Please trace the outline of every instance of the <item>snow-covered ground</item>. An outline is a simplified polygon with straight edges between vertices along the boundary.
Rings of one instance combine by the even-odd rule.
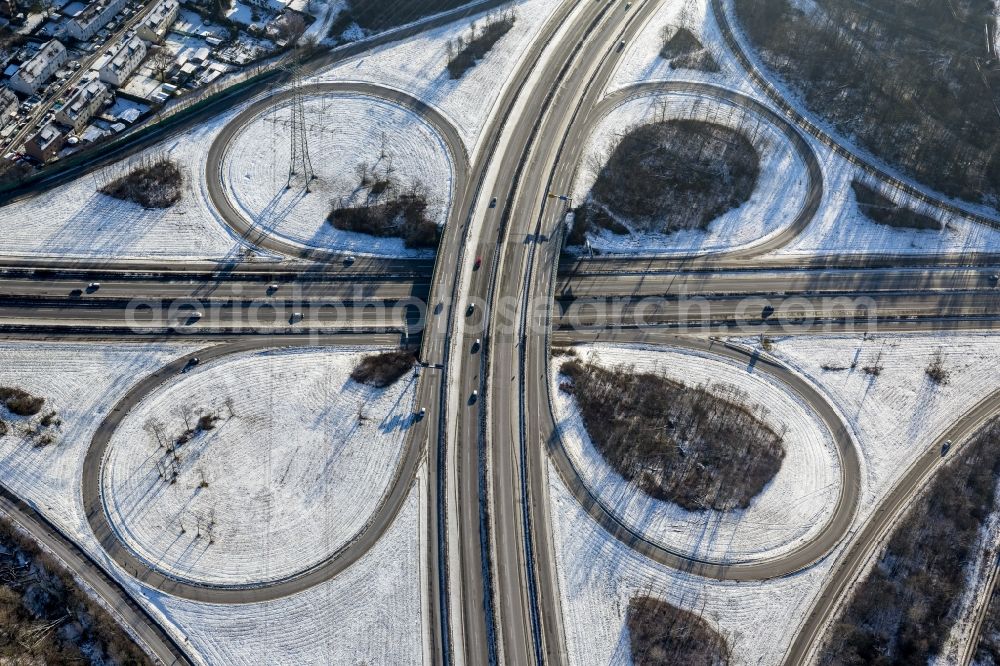
[[[705,230],[693,230],[664,234],[641,232],[618,235],[605,230],[587,236],[593,249],[605,254],[685,253],[719,251],[752,244],[777,233],[792,223],[805,201],[808,187],[806,166],[780,129],[730,102],[688,93],[666,93],[631,98],[616,106],[598,123],[588,140],[574,182],[573,195],[574,201],[583,201],[614,148],[628,131],[638,125],[672,119],[691,119],[719,124],[742,131],[757,150],[760,170],[754,191],[746,202],[712,221]],[[623,224],[630,227],[630,220],[621,219]]]
[[[207,665],[226,664],[250,665],[327,666],[332,664],[408,666],[429,663],[425,658],[425,642],[429,640],[422,591],[427,585],[421,547],[426,501],[423,491],[427,484],[422,471],[395,522],[371,550],[342,574],[299,594],[263,604],[221,605],[190,602],[154,592],[146,592],[151,604],[178,626]]]
[[[428,31],[397,44],[392,44],[338,64],[316,76],[312,81],[358,81],[373,82],[403,90],[439,109],[457,128],[471,154],[506,82],[513,74],[528,48],[560,3],[550,0],[516,0],[509,5],[516,11],[515,25],[478,64],[458,80],[451,79],[446,69],[449,42],[459,35],[467,33],[473,20],[481,23],[487,12]]]
[[[607,90],[611,92],[639,82],[679,80],[708,82],[724,86],[745,94],[752,94],[755,90],[739,63],[726,47],[720,31],[710,7],[710,0],[682,0],[677,2],[666,2],[652,15],[637,36],[629,42],[620,63],[609,82]],[[670,62],[660,56],[664,28],[684,28],[690,31],[711,55],[719,66],[719,72],[707,72],[688,69],[671,69]]]
[[[222,168],[223,181],[235,204],[257,228],[307,247],[331,248],[391,255],[411,254],[400,238],[379,238],[335,229],[326,219],[334,205],[362,205],[368,190],[361,187],[357,166],[364,162],[376,171],[379,178],[389,175],[403,191],[420,182],[426,190],[430,205],[428,214],[440,224],[444,224],[455,185],[454,171],[444,139],[417,113],[380,99],[364,95],[332,94],[307,96],[303,102],[310,160],[316,175],[307,193],[298,179],[288,188],[292,101],[270,109],[250,121],[232,138]]]
[[[565,487],[557,472],[550,465],[549,476],[553,532],[568,663],[581,666],[595,664],[631,664],[631,658],[625,616],[630,598],[641,594],[661,598],[676,606],[697,612],[725,637],[733,655],[733,666],[779,663],[795,628],[808,611],[811,598],[830,570],[830,558],[802,572],[764,582],[729,583],[705,579],[659,565],[639,555],[606,533],[585,511]]]
[[[862,495],[855,527],[868,518],[878,502],[920,454],[936,444],[942,432],[962,414],[1000,385],[1000,369],[994,361],[1000,350],[1000,337],[992,334],[926,334],[825,335],[778,338],[769,353],[814,382],[844,417],[860,447],[862,458]],[[570,495],[554,470],[550,470],[550,490],[567,646],[572,664],[627,663],[628,647],[624,616],[631,595],[651,592],[677,605],[703,613],[728,639],[737,664],[774,664],[780,661],[841,548],[837,548],[823,560],[801,573],[760,583],[722,583],[699,578],[658,566],[635,554],[600,529]],[[950,381],[943,386],[934,384],[924,373],[939,351]],[[861,368],[877,360],[884,368],[878,377],[867,376]],[[824,365],[845,370],[823,370]]]
[[[96,427],[136,380],[197,347],[178,344],[39,343],[34,342],[0,342],[0,385],[19,386],[47,399],[46,407],[56,410],[64,421],[56,444],[40,448],[15,436],[0,437],[0,482],[40,511],[125,584],[147,600],[146,607],[205,664],[328,664],[332,663],[413,664],[422,662],[424,609],[422,604],[421,523],[426,500],[422,495],[423,483],[419,479],[399,516],[378,545],[337,578],[285,599],[267,603],[240,605],[203,604],[171,597],[140,585],[108,559],[90,530],[82,507],[81,478],[84,457]],[[301,410],[295,432],[307,427],[317,415]],[[337,519],[348,519],[353,507],[330,509]],[[393,471],[387,468],[373,471],[386,479]],[[373,421],[378,414],[366,407]],[[323,353],[338,356],[332,348]]]
[[[809,138],[820,160],[824,175],[824,197],[817,215],[801,234],[788,245],[778,250],[777,254],[790,256],[839,255],[846,253],[879,254],[883,253],[904,254],[995,252],[1000,245],[1000,229],[970,221],[966,218],[945,212],[916,200],[911,196],[891,187],[880,187],[880,192],[896,203],[940,220],[944,225],[941,231],[902,229],[875,223],[860,212],[850,182],[857,177],[870,186],[876,183],[862,177],[859,169],[831,151],[825,146]]]
[[[187,259],[220,259],[237,252],[240,245],[214,210],[206,191],[204,167],[207,150],[212,141],[235,113],[226,113],[150,149],[134,159],[114,165],[44,193],[0,208],[0,255],[95,257],[107,259],[142,258]],[[137,164],[150,155],[164,155],[178,161],[186,175],[183,198],[169,209],[147,210],[136,204],[116,199],[96,192],[101,185],[127,172],[132,164]]]
[[[170,576],[196,583],[250,584],[282,579],[318,564],[354,537],[371,517],[392,482],[407,428],[412,424],[413,378],[409,376],[383,391],[355,383],[349,376],[362,354],[333,353],[322,349],[285,349],[224,358],[183,375],[144,400],[114,433],[105,462],[102,493],[114,528],[140,558]],[[177,448],[176,482],[172,482],[171,459],[164,446],[198,421],[198,413],[220,417],[215,427]]]
[[[723,562],[746,562],[775,557],[805,542],[822,529],[834,509],[839,490],[839,465],[830,435],[812,410],[765,373],[685,348],[666,350],[644,346],[595,345],[575,348],[581,356],[604,367],[631,366],[638,372],[650,372],[693,386],[702,386],[711,391],[735,389],[744,393],[753,405],[764,408],[764,419],[775,432],[784,433],[783,444],[786,454],[778,473],[746,510],[692,512],[672,503],[655,500],[625,480],[604,460],[589,438],[572,396],[558,389],[558,368],[563,359],[553,358],[552,391],[558,428],[567,452],[589,488],[626,524],[652,541],[694,557]]]

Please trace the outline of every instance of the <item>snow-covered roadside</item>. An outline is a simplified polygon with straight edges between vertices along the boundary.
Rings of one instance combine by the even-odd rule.
[[[517,14],[514,26],[475,67],[458,80],[451,79],[445,67],[448,59],[448,42],[461,34],[467,34],[472,20],[481,23],[487,12],[428,31],[398,44],[392,44],[335,65],[319,74],[309,81],[352,81],[373,82],[402,90],[435,107],[453,122],[472,154],[505,83],[513,73],[530,45],[560,3],[553,0],[516,0],[510,4]]]
[[[593,249],[605,254],[668,254],[727,250],[761,241],[790,225],[805,202],[808,186],[808,176],[805,165],[780,129],[731,102],[689,93],[664,93],[632,98],[614,107],[597,125],[587,141],[573,187],[573,200],[582,202],[587,196],[600,170],[623,134],[636,125],[667,119],[692,119],[720,124],[743,132],[757,150],[760,170],[754,191],[746,202],[712,221],[705,230],[694,230],[663,234],[643,232],[616,235],[606,230],[587,235]],[[629,220],[618,220],[629,227]]]
[[[63,421],[58,442],[42,449],[10,436],[0,438],[0,482],[31,504],[125,584],[148,599],[147,607],[169,631],[207,664],[249,664],[418,663],[423,660],[420,543],[423,498],[419,481],[398,518],[379,544],[338,578],[284,600],[260,604],[226,606],[196,603],[163,595],[138,584],[109,560],[89,529],[82,507],[81,478],[84,457],[96,427],[138,378],[197,348],[180,344],[131,344],[0,342],[0,385],[19,386],[47,399],[46,408],[56,409]],[[388,476],[392,469],[375,470]],[[351,512],[339,509],[337,517]]]
[[[862,453],[861,501],[853,529],[868,519],[878,503],[915,458],[936,442],[940,435],[955,419],[1000,385],[1000,369],[994,361],[1000,350],[1000,336],[985,334],[944,334],[842,335],[792,336],[773,341],[770,353],[814,382],[846,418]],[[694,577],[656,565],[632,552],[596,525],[566,490],[555,470],[550,469],[551,509],[567,644],[571,664],[628,663],[629,653],[625,620],[628,599],[638,593],[652,593],[674,604],[702,613],[729,641],[736,664],[778,664],[843,546],[838,546],[819,563],[794,575],[759,583],[725,583]],[[944,386],[935,385],[924,373],[939,352],[950,381]],[[861,368],[877,361],[884,367],[878,378],[866,375]],[[823,370],[824,365],[845,370]],[[741,341],[756,345],[757,338]]]
[[[726,47],[709,4],[709,0],[684,0],[680,2],[665,2],[651,17],[639,33],[629,44],[607,87],[608,94],[639,82],[681,80],[719,84],[747,95],[754,94],[754,88],[739,63]],[[697,38],[719,66],[719,72],[709,72],[678,68],[672,69],[669,62],[659,55],[663,45],[662,30],[669,28],[686,28]]]
[[[420,183],[426,191],[429,217],[443,226],[452,197],[456,179],[445,140],[417,113],[372,96],[349,94],[307,95],[303,103],[311,165],[317,177],[306,192],[299,181],[288,189],[292,101],[266,111],[249,122],[232,138],[222,165],[223,182],[237,208],[260,229],[305,247],[316,247],[395,256],[414,255],[421,252],[406,249],[401,238],[381,238],[335,229],[326,219],[334,205],[356,206],[363,204],[368,191],[360,185],[359,164],[366,164],[374,171],[373,180],[391,178],[403,192]]]
[[[354,537],[371,517],[391,483],[413,415],[414,381],[410,375],[387,389],[375,389],[352,382],[349,375],[363,354],[292,348],[227,357],[184,374],[145,399],[126,418],[114,435],[106,457],[102,491],[113,527],[139,557],[170,576],[196,583],[249,584],[282,579],[319,563]],[[176,464],[163,447],[196,423],[201,413],[220,419],[211,429],[178,446]]]
[[[823,169],[824,179],[824,196],[818,212],[809,225],[788,245],[778,250],[775,254],[789,256],[806,256],[854,253],[861,254],[902,253],[907,254],[995,252],[1000,245],[1000,229],[970,221],[966,218],[942,211],[917,200],[902,191],[884,186],[879,188],[881,193],[897,204],[940,220],[944,227],[940,230],[918,230],[897,228],[873,222],[859,211],[851,185],[852,180],[859,179],[869,185],[876,184],[862,175],[861,170],[832,151],[828,147],[809,137]]]
[[[235,254],[242,246],[211,205],[206,188],[205,157],[214,138],[240,109],[212,119],[149,149],[134,158],[113,165],[36,196],[0,208],[0,255],[52,256],[112,259],[142,258],[183,259],[221,259]],[[97,188],[150,157],[160,155],[173,159],[183,168],[186,180],[182,199],[171,208],[152,210],[98,193]]]
[[[839,465],[831,437],[813,411],[771,378],[750,368],[691,350],[644,346],[601,345],[575,347],[580,356],[603,367],[631,366],[638,372],[649,372],[710,390],[734,388],[744,393],[754,405],[765,407],[764,419],[773,430],[784,434],[785,457],[778,473],[746,510],[691,512],[671,503],[655,500],[621,478],[593,446],[572,396],[560,390],[558,368],[563,359],[553,358],[551,387],[558,429],[568,454],[590,489],[628,525],[654,542],[699,558],[728,562],[743,562],[774,558],[804,543],[824,526],[835,506],[840,484]]]

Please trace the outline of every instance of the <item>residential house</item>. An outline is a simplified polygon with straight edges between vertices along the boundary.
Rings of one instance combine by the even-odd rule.
[[[66,27],[67,33],[74,38],[81,41],[89,40],[115,17],[127,5],[127,0],[102,0],[98,2],[93,2],[82,12],[68,23]]]
[[[57,40],[53,39],[48,42],[30,59],[22,64],[10,79],[8,85],[13,90],[29,95],[35,94],[69,58],[64,46]]]
[[[99,79],[115,87],[121,87],[139,66],[147,53],[146,43],[138,35],[134,35],[130,38],[127,38],[117,44],[109,50],[107,59],[99,71]]]
[[[71,128],[74,133],[80,132],[89,122],[111,96],[111,91],[105,84],[98,80],[91,80],[81,84],[71,92],[66,102],[55,115],[55,120],[60,123]]]

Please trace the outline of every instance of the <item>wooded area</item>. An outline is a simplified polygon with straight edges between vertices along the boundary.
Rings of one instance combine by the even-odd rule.
[[[88,597],[56,560],[41,550],[3,518],[0,522],[0,647],[0,662],[7,664],[87,664],[94,666],[144,666],[153,663],[127,636],[102,607]]]
[[[559,371],[569,380],[559,387],[574,396],[590,438],[599,452],[620,475],[654,498],[673,502],[689,510],[726,510],[749,507],[751,501],[778,472],[785,454],[781,435],[770,428],[762,419],[762,410],[751,405],[747,396],[734,389],[719,386],[691,387],[651,373],[636,372],[627,367],[606,368],[574,359],[563,363]]]
[[[1000,419],[994,419],[980,429],[974,437],[955,451],[955,459],[936,475],[924,494],[911,507],[868,577],[857,587],[843,616],[832,627],[819,661],[820,666],[878,666],[924,664],[938,654],[954,624],[966,583],[967,567],[976,557],[981,526],[995,508],[997,479],[1000,474]]]
[[[646,596],[638,596],[630,600],[626,620],[628,628],[633,666],[724,666],[729,663],[728,648],[724,639],[704,620],[696,614],[673,606],[663,601]]]
[[[1000,200],[1000,69],[996,52],[996,7],[991,0],[814,0],[815,11],[805,11],[789,0],[735,0],[736,15],[767,66],[792,85],[800,93],[809,109],[879,157],[946,194],[996,206]]]
[[[629,225],[633,230],[666,233],[689,229],[704,229],[712,220],[749,199],[753,191],[759,171],[758,156],[752,144],[741,132],[718,124],[689,120],[662,120],[629,128],[602,164],[588,198],[588,202],[575,211],[582,226],[599,220],[599,210]],[[598,222],[599,226],[620,234],[614,226]]]

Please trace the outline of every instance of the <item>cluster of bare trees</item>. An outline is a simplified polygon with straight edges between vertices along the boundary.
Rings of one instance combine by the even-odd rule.
[[[181,167],[174,160],[162,155],[145,155],[138,162],[124,168],[129,169],[124,173],[111,175],[110,179],[98,183],[98,192],[120,199],[131,201],[147,208],[167,208],[179,201],[183,193],[184,177]]]
[[[155,441],[164,454],[156,460],[157,471],[161,480],[168,484],[176,483],[181,471],[181,448],[201,434],[215,429],[222,417],[215,413],[200,413],[186,406],[181,409],[181,415],[185,423],[185,429],[176,435],[168,434],[167,426],[162,420],[154,416],[148,419],[143,426],[146,431]],[[232,398],[227,398],[225,404],[231,419],[235,415]],[[202,474],[203,487],[208,487],[203,473]]]
[[[561,373],[569,379],[560,389],[573,394],[592,442],[609,464],[623,477],[653,497],[673,502],[689,510],[745,508],[779,470],[785,454],[782,444],[784,433],[775,432],[764,420],[765,410],[751,403],[747,396],[733,387],[690,387],[652,373],[635,372],[632,368],[622,366],[607,368],[574,359],[561,364]]]
[[[460,35],[447,43],[448,62],[446,67],[452,79],[459,79],[491,50],[498,41],[513,28],[516,20],[516,10],[512,7],[508,7],[500,11],[489,13],[481,25],[475,21],[470,25],[470,35]]]
[[[467,3],[469,0],[348,0],[347,16],[358,24],[362,29],[374,31],[382,30],[414,21],[422,17],[452,9]]]
[[[950,373],[944,366],[943,355],[940,349],[939,349],[925,371],[926,374],[935,384],[942,385],[948,384]]]
[[[736,0],[738,18],[767,64],[799,90],[810,109],[881,157],[946,194],[996,205],[1000,197],[1000,66],[997,59],[995,6],[992,0],[815,0],[816,11],[804,12],[791,0]]]
[[[34,446],[41,447],[53,444],[57,438],[56,430],[63,422],[56,411],[50,411],[36,419],[30,418],[39,414],[45,403],[45,398],[33,395],[19,387],[0,387],[0,402],[9,414],[10,424],[5,418],[0,418],[0,438],[14,431],[31,440]]]
[[[710,72],[718,72],[720,68],[716,60],[691,31],[687,28],[667,25],[661,31],[661,47],[660,56],[669,62],[672,69],[687,69]]]
[[[703,229],[715,218],[746,201],[752,193],[759,173],[759,160],[755,148],[742,128],[733,129],[719,124],[692,120],[664,120],[630,127],[603,162],[587,200],[591,208],[604,209],[610,217],[628,221],[640,230],[664,233],[687,229]],[[615,229],[600,221],[600,215],[590,210],[585,219],[595,221],[604,228]]]
[[[354,381],[378,388],[383,388],[391,385],[412,369],[416,361],[415,352],[408,350],[393,350],[364,356],[352,372],[351,377]]]
[[[725,666],[730,660],[728,647],[724,638],[718,633],[700,616],[692,612],[678,608],[664,601],[648,596],[637,596],[630,600],[626,617],[629,634],[632,663],[637,666]]]
[[[868,218],[876,223],[901,228],[907,228],[931,230],[940,230],[944,227],[939,220],[898,205],[880,193],[874,188],[858,180],[853,180],[851,185],[860,211]]]
[[[872,571],[856,590],[842,617],[832,628],[819,662],[823,666],[886,664],[925,664],[939,653],[960,610],[963,589],[967,586],[968,567],[975,559],[982,525],[993,511],[1000,465],[1000,419],[993,419],[958,451],[957,457],[934,480],[897,529]]]
[[[381,157],[374,165],[364,162],[360,163],[356,169],[358,186],[352,195],[334,202],[328,220],[335,228],[380,237],[401,237],[406,246],[412,248],[436,248],[439,238],[439,230],[437,224],[429,218],[430,199],[426,186],[417,180],[407,187],[401,187],[395,179],[391,156],[386,149],[386,138],[383,132]],[[360,192],[361,202],[356,201]]]
[[[127,636],[104,609],[79,589],[68,572],[58,560],[41,551],[5,519],[0,519],[0,662],[12,664],[37,664],[146,665],[152,662]]]

